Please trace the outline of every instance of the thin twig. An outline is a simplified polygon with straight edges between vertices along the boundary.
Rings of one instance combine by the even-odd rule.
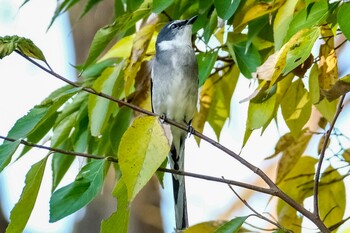
[[[318,199],[319,190],[319,186],[321,170],[323,161],[325,156],[325,152],[327,148],[328,143],[333,129],[343,107],[343,103],[345,98],[345,94],[340,98],[335,115],[332,122],[331,121],[330,127],[325,135],[325,139],[324,140],[322,149],[319,157],[319,161],[317,167],[315,175],[314,184],[314,211],[313,211],[315,215],[319,218],[319,202],[318,204],[319,198]]]
[[[254,213],[257,217],[262,219],[272,224],[278,228],[279,229],[283,229],[283,227],[277,222],[275,222],[269,219],[258,212],[251,206],[250,206],[248,202],[244,199],[233,189],[231,185],[228,185],[228,186],[240,201]],[[223,177],[222,177],[223,179],[225,178]]]

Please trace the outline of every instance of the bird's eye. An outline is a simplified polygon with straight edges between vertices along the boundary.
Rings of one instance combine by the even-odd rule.
[[[170,28],[173,29],[177,28],[177,25],[176,24],[172,24]]]

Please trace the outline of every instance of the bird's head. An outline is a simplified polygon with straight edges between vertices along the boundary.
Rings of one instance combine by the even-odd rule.
[[[170,22],[163,27],[159,33],[157,39],[156,44],[157,50],[167,50],[172,49],[178,47],[191,45],[192,27],[193,24],[197,18],[197,16],[192,17],[192,18],[184,20],[177,20]]]

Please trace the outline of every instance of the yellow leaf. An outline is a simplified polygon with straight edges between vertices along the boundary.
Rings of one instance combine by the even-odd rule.
[[[128,95],[133,84],[134,84],[135,78],[141,66],[141,64],[144,59],[148,47],[152,38],[153,34],[155,30],[155,22],[151,22],[151,23],[146,25],[139,30],[136,34],[134,38],[132,50],[131,54],[128,60],[128,64],[125,70],[125,94]]]
[[[168,140],[160,123],[158,118],[149,116],[144,116],[135,119],[131,126],[127,130],[124,134],[119,145],[118,158],[122,176],[128,191],[128,202],[132,201],[140,190],[143,188],[166,158],[170,148]]]
[[[317,159],[308,156],[304,156],[298,159],[294,167],[287,176],[284,180],[279,186],[284,192],[297,202],[301,204],[305,198],[312,194],[313,182],[313,176],[315,164],[317,163]],[[301,227],[302,219],[300,215],[298,215],[296,210],[288,205],[283,200],[279,199],[277,205],[278,222],[286,228],[296,233],[301,232]]]
[[[132,47],[133,42],[134,34],[123,38],[116,43],[102,58],[101,60],[105,60],[109,58],[121,57],[122,58],[128,58],[130,55]]]
[[[276,184],[279,184],[286,177],[296,164],[301,156],[305,150],[311,138],[311,134],[304,133],[294,141],[290,141],[290,143],[288,147],[287,145],[283,151],[282,157],[279,159],[276,178]]]
[[[220,226],[224,223],[226,222],[224,221],[208,221],[210,222],[206,222],[200,223],[190,227],[184,231],[182,232],[185,233],[212,233]]]
[[[344,182],[341,174],[337,170],[330,166],[323,172],[320,182],[319,191],[319,201],[320,215],[321,219],[323,219],[326,226],[329,227],[342,221],[345,210],[346,202],[346,195]]]

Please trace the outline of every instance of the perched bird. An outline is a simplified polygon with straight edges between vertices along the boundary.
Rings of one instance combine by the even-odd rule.
[[[179,123],[182,123],[190,127],[191,121],[194,115],[196,109],[198,94],[198,66],[192,44],[192,24],[196,21],[197,15],[187,20],[176,20],[169,23],[162,28],[158,35],[156,42],[156,54],[152,66],[152,107],[154,112],[168,119],[172,119]],[[184,176],[177,175],[173,174],[172,176],[175,207],[175,212],[176,230],[181,230],[188,227],[187,206],[186,202],[185,181]],[[184,149],[187,132],[174,126],[171,126],[172,142],[171,148],[169,154],[169,159],[171,168],[177,170],[184,170]]]

